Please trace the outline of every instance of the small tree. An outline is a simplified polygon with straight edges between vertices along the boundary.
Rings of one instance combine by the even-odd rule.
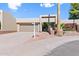
[[[69,12],[69,19],[73,19],[73,26],[74,28],[75,19],[79,19],[79,3],[71,3],[71,8]]]

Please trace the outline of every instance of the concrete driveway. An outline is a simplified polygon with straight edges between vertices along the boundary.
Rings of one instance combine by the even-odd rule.
[[[53,51],[54,50],[55,51],[54,49],[66,43],[74,41],[79,40],[79,36],[64,36],[60,37],[52,36],[48,38],[39,40],[33,40],[31,39],[33,34],[28,32],[29,33],[25,32],[17,32],[13,33],[5,34],[0,35],[0,55],[1,55],[5,56],[3,55],[8,56],[38,56],[49,55],[51,51]],[[74,47],[76,46],[75,44]]]
[[[14,48],[16,48],[23,44],[24,43],[29,41],[32,37],[33,33],[31,32],[13,32],[15,33],[2,34],[0,36],[0,55],[15,55],[13,51],[16,49]],[[19,49],[18,48],[18,50],[19,50]]]

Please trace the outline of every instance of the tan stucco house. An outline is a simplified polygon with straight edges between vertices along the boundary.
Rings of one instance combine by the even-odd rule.
[[[2,10],[0,10],[0,19],[1,27],[0,31],[15,31],[22,32],[20,31],[25,32],[32,32],[33,30],[33,23],[35,23],[35,26],[36,32],[42,31],[42,23],[44,22],[48,22],[48,17],[47,19],[48,15],[42,15],[38,17],[40,18],[17,18],[13,17],[10,13],[6,12],[5,12]],[[50,22],[56,22],[56,16],[54,15],[49,15],[51,16],[55,16],[52,18],[50,18]]]
[[[35,21],[35,26],[36,32],[42,31],[42,23],[44,22],[48,22],[48,17],[47,19],[48,15],[42,15],[38,18],[16,18],[17,30],[18,31],[28,32],[32,32],[33,30],[33,24]],[[55,16],[51,18],[50,17],[50,22],[56,22],[56,16],[54,15],[49,15],[51,16]],[[44,17],[46,18],[43,18]]]
[[[25,32],[33,32],[34,28],[33,25],[34,27],[33,23],[35,23],[35,31],[38,32],[42,31],[42,25],[44,22],[48,22],[48,17],[50,20],[50,22],[55,22],[53,23],[57,24],[57,16],[55,15],[50,15],[50,18],[49,15],[41,15],[37,18],[17,18],[13,17],[10,13],[2,11],[1,9],[0,11],[0,22],[1,26],[0,31],[12,31]],[[62,20],[59,22],[64,23],[73,23],[73,20]],[[74,21],[78,24],[79,24],[79,20]]]

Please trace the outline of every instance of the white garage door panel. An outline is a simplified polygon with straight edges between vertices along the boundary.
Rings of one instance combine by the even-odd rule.
[[[33,25],[20,25],[20,31],[29,32],[33,32]],[[36,24],[36,31],[38,31],[38,26]]]

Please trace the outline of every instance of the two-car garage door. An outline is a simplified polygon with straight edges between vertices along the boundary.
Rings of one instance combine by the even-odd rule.
[[[33,32],[34,26],[33,28],[33,24],[20,24],[20,31],[25,32]],[[35,25],[35,26],[36,33],[39,29],[38,26],[38,24]]]

